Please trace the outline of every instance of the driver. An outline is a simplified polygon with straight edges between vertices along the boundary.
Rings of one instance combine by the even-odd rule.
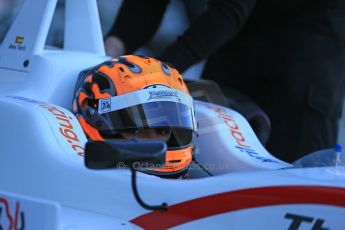
[[[73,105],[73,111],[81,125],[89,140],[98,141],[114,140],[123,141],[134,139],[139,140],[160,140],[167,143],[166,162],[160,167],[142,168],[138,169],[146,173],[163,177],[178,178],[186,175],[192,160],[193,147],[192,141],[196,133],[196,123],[194,113],[193,100],[180,73],[169,65],[149,57],[130,55],[109,60],[81,73],[77,83]]]

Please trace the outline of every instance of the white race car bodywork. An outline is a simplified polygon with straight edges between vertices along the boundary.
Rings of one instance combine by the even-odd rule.
[[[75,116],[70,112],[75,84],[80,71],[108,59],[104,53],[95,0],[66,0],[65,50],[44,50],[44,43],[57,0],[27,0],[1,46],[0,73],[0,107],[1,111],[0,128],[0,225],[2,229],[133,229],[141,228],[150,229],[222,228],[233,229],[342,229],[345,224],[345,167],[297,168],[274,157],[266,151],[260,143],[246,120],[236,111],[209,103],[196,101],[195,109],[199,127],[198,150],[196,158],[213,176],[184,180],[163,179],[145,174],[138,174],[138,188],[142,198],[149,204],[167,203],[169,207],[167,212],[145,210],[136,202],[132,193],[129,169],[104,170],[94,171],[84,167],[84,146],[87,140]]]

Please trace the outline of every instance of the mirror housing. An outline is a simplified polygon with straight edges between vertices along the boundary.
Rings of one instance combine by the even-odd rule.
[[[112,169],[120,167],[123,168],[124,164],[130,166],[135,163],[144,164],[164,164],[167,148],[166,143],[161,141],[143,141],[131,140],[129,141],[90,141],[86,143],[85,150],[85,164],[87,168],[94,169]]]

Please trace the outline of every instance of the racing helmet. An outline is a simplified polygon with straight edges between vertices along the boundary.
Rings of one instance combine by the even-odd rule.
[[[73,104],[73,111],[81,125],[88,138],[94,141],[102,141],[116,139],[125,139],[126,135],[143,130],[157,130],[165,135],[168,131],[166,159],[165,163],[160,167],[139,168],[139,171],[163,177],[177,178],[185,175],[192,160],[193,148],[193,139],[196,135],[196,123],[192,98],[180,73],[170,65],[150,57],[129,55],[111,59],[81,73],[76,86]]]

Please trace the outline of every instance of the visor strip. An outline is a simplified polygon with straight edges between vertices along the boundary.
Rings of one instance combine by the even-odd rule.
[[[98,109],[99,114],[107,113],[134,106],[141,104],[149,103],[154,102],[174,102],[184,104],[190,108],[194,113],[193,104],[193,98],[189,95],[179,90],[158,88],[156,89],[144,89],[125,94],[109,98],[101,99],[99,100]]]

